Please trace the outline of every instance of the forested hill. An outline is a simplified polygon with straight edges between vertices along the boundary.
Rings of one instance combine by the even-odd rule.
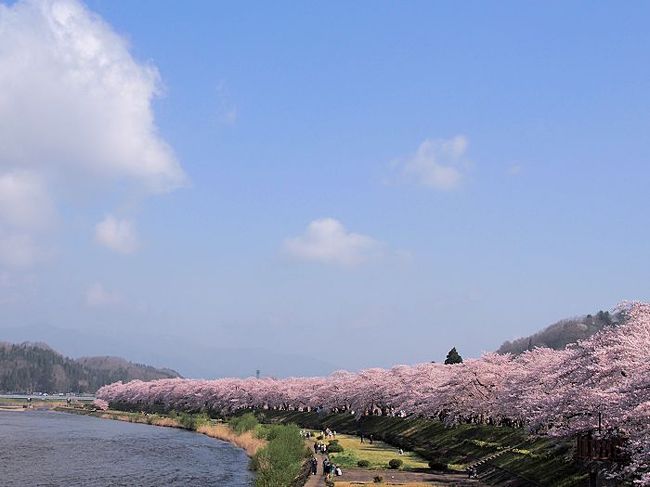
[[[532,335],[504,342],[497,351],[497,353],[512,353],[517,355],[536,347],[546,347],[558,350],[563,349],[566,345],[588,337],[607,326],[613,326],[619,324],[622,319],[621,314],[611,314],[606,311],[600,311],[594,315],[588,315],[562,320],[549,326],[538,332]]]
[[[67,392],[93,393],[101,386],[118,381],[126,381],[138,379],[147,381],[157,379],[179,377],[178,373],[169,369],[159,369],[149,366],[133,363],[117,357],[86,357],[76,360],[64,356],[44,344],[26,342],[19,344],[0,342],[0,392],[46,392],[50,393]]]

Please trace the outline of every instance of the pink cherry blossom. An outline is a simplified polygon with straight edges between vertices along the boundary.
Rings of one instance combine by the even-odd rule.
[[[357,417],[366,414],[412,415],[443,420],[448,423],[478,422],[527,427],[532,433],[568,437],[587,432],[625,438],[631,461],[627,468],[641,485],[650,485],[650,303],[624,303],[620,308],[626,318],[624,324],[604,329],[591,337],[561,350],[537,348],[517,356],[489,353],[458,365],[426,364],[396,366],[390,369],[373,368],[356,372],[338,371],[327,377],[302,377],[282,379],[263,378],[202,380],[168,379],[149,382],[135,381],[104,386],[97,393],[97,398],[117,406],[131,409],[205,411],[227,414],[242,408],[344,411],[354,412]]]

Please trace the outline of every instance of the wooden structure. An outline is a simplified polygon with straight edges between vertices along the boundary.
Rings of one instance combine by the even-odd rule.
[[[626,459],[621,447],[624,445],[625,441],[622,437],[607,437],[595,436],[590,433],[585,435],[581,435],[577,437],[576,459],[583,461],[590,461],[613,462],[617,463],[622,462]]]

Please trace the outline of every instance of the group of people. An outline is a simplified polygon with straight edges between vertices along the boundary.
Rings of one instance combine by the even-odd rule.
[[[334,476],[342,476],[343,472],[339,466],[331,462],[326,456],[323,461],[323,475],[328,479]],[[311,475],[317,475],[318,464],[318,460],[314,455],[310,461]]]
[[[317,441],[314,445],[314,450],[315,454],[321,453],[322,454],[326,454],[327,452],[327,446],[324,442]]]
[[[326,457],[323,461],[323,473],[328,480],[332,475],[339,476],[343,475],[342,471],[340,467],[330,462],[330,460]]]
[[[321,435],[324,437],[329,438],[336,438],[336,431],[329,429],[331,428],[327,428],[323,431],[321,431]]]

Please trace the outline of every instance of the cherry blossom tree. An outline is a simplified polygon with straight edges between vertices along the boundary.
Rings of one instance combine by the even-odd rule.
[[[206,411],[226,415],[243,408],[299,410],[353,411],[357,417],[366,414],[401,414],[440,419],[448,423],[469,422],[487,422],[528,428],[531,433],[569,437],[590,432],[597,435],[623,437],[631,460],[626,470],[642,485],[650,485],[650,303],[625,303],[618,308],[626,318],[622,324],[605,328],[589,338],[560,350],[537,348],[516,356],[492,353],[454,365],[430,364],[402,365],[387,369],[376,368],[363,370],[357,373],[338,371],[327,377],[223,379],[209,380],[166,379],[149,382],[134,381],[124,384],[120,382],[104,386],[97,392],[98,404],[152,411]]]

